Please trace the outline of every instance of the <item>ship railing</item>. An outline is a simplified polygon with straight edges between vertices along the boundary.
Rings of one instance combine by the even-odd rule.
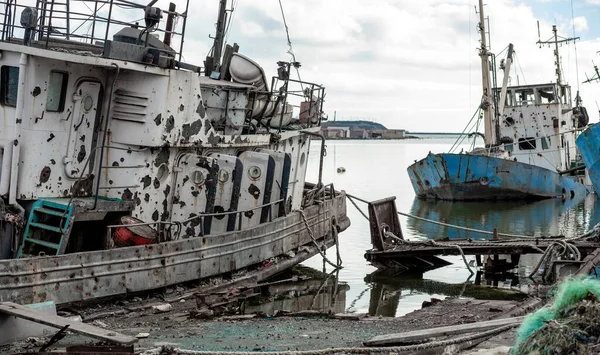
[[[238,214],[236,228],[234,231],[238,231],[242,229],[242,218],[245,213],[261,209],[267,213],[269,222],[273,221],[272,208],[273,205],[281,204],[280,211],[283,211],[283,216],[287,215],[284,204],[285,202],[284,198],[264,204],[243,210],[230,211],[215,213],[201,213],[197,215],[181,221],[162,221],[139,223],[123,225],[112,225],[106,226],[107,230],[107,241],[112,241],[113,230],[117,228],[143,226],[149,226],[155,229],[158,233],[158,243],[162,242],[178,240],[181,238],[182,226],[193,221],[198,220],[200,221],[199,228],[201,232],[200,237],[205,236],[204,232],[204,219],[207,217],[226,217],[234,214]],[[173,228],[177,228],[174,235],[172,231]]]
[[[0,41],[23,44],[47,49],[52,48],[59,48],[67,50],[89,52],[96,55],[101,55],[104,50],[104,44],[117,32],[124,27],[132,27],[140,29],[145,37],[160,34],[163,38],[163,43],[169,47],[179,44],[179,51],[173,50],[172,55],[181,57],[183,48],[189,0],[186,3],[185,11],[177,13],[175,4],[171,4],[168,10],[161,9],[161,13],[168,19],[146,29],[145,23],[145,12],[147,5],[128,0],[35,0],[35,5],[33,0],[0,0]],[[21,24],[23,10],[29,11],[33,9],[37,12],[37,18],[33,17],[26,29]],[[181,30],[177,31],[173,25],[177,22],[182,22]]]
[[[280,133],[287,128],[283,121],[286,114],[286,105],[289,104],[293,107],[298,108],[298,123],[304,128],[319,127],[322,121],[327,119],[323,112],[323,105],[325,97],[325,87],[319,84],[306,81],[293,79],[289,78],[289,73],[281,73],[277,76],[273,76],[271,82],[271,91],[256,91],[251,94],[250,99],[249,107],[253,108],[256,100],[262,100],[266,97],[276,99],[276,106],[271,121],[270,127],[277,129],[277,133]],[[252,109],[247,110],[247,123],[254,117],[259,117],[258,121],[259,127],[268,105],[264,105],[261,112],[256,112]]]

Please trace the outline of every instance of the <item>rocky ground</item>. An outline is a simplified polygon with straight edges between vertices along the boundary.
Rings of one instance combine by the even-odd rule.
[[[114,298],[93,304],[88,303],[59,308],[59,315],[77,318],[86,323],[139,338],[134,350],[141,352],[163,346],[192,350],[225,351],[271,351],[310,350],[345,347],[362,347],[364,341],[380,335],[488,320],[499,316],[521,302],[523,295],[506,289],[484,288],[494,292],[494,300],[482,300],[453,297],[442,301],[434,299],[423,304],[423,308],[398,318],[377,316],[397,307],[400,294],[395,288],[380,287],[371,292],[371,315],[345,313],[347,302],[345,296],[348,286],[327,275],[306,268],[282,275],[259,287],[231,288],[199,298],[195,292],[197,285],[183,285],[140,296]],[[37,352],[48,339],[32,338],[0,349],[1,354]],[[69,334],[52,347],[50,351],[60,351],[74,345],[97,345],[101,343],[79,335]],[[507,332],[486,341],[477,348],[502,349],[514,344],[514,332]],[[460,349],[447,348],[447,354],[465,353]],[[438,349],[430,353],[440,353],[444,351]]]
[[[229,351],[265,351],[310,350],[337,347],[360,347],[364,341],[378,335],[486,320],[512,308],[517,302],[511,301],[490,301],[449,299],[397,318],[373,317],[358,315],[348,315],[340,319],[311,313],[273,317],[248,318],[249,316],[220,317],[215,319],[204,320],[195,318],[196,305],[194,301],[171,303],[168,310],[162,311],[151,309],[112,316],[94,320],[89,323],[125,334],[140,337],[136,350],[141,351],[162,346],[194,350]],[[0,349],[2,353],[37,351],[44,340],[34,339]],[[89,339],[78,335],[69,335],[52,348],[59,350],[74,344],[96,344]],[[515,340],[509,334],[491,339],[485,345],[487,349],[510,344]]]

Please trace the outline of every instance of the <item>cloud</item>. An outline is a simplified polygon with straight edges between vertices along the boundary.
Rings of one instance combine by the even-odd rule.
[[[575,29],[576,32],[580,32],[585,31],[589,29],[587,21],[585,17],[583,16],[579,17],[575,17],[572,22],[572,25],[574,25]],[[598,0],[599,2],[600,4],[600,0]]]
[[[324,85],[327,89],[327,99],[324,108],[331,118],[336,110],[338,118],[372,118],[391,128],[404,128],[410,130],[461,131],[481,102],[481,63],[478,53],[480,36],[476,29],[480,17],[475,11],[476,0],[326,0],[282,0],[295,56],[302,64],[300,71],[302,79]],[[531,6],[516,0],[487,1],[484,10],[489,19],[490,50],[497,55],[496,64],[505,57],[507,44],[515,44],[516,58],[511,75],[511,83],[529,84],[556,81],[553,48],[538,45],[538,20],[542,39],[552,38],[552,23],[537,17]],[[227,40],[231,44],[235,42],[240,45],[240,52],[262,65],[269,78],[276,73],[276,61],[289,60],[287,38],[278,1],[235,1],[236,7]],[[184,61],[201,66],[212,45],[209,35],[214,35],[218,1],[190,1],[184,48]],[[562,69],[574,92],[579,88],[589,111],[594,111],[596,97],[600,97],[600,84],[576,85],[593,72],[592,63],[600,46],[598,39],[588,39],[577,43],[577,54],[572,44],[560,47]],[[574,23],[576,34],[589,31],[587,21],[593,19],[587,12],[585,17],[559,16],[556,20],[560,36],[571,37]],[[179,13],[185,10],[185,0],[159,0],[156,5],[166,9],[170,1],[175,1]],[[143,17],[141,10],[127,15],[131,20]],[[538,9],[552,7],[537,1],[529,1]],[[178,48],[181,39],[175,37],[173,46]],[[179,19],[177,30],[181,30],[183,21]],[[600,4],[600,0],[586,0],[590,3]],[[126,14],[124,10],[117,7],[118,14]],[[498,83],[503,79],[499,70]]]

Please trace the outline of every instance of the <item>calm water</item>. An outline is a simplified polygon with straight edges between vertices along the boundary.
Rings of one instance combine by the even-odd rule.
[[[585,199],[568,201],[549,200],[532,203],[518,202],[438,202],[417,200],[405,169],[415,161],[425,157],[428,152],[447,152],[454,143],[452,138],[396,141],[327,141],[327,155],[324,161],[323,182],[328,183],[333,182],[336,189],[342,190],[367,200],[375,200],[396,195],[396,204],[399,211],[438,221],[484,230],[492,230],[495,226],[499,232],[523,235],[574,235],[587,231],[600,221],[600,209],[595,210],[596,196],[592,194]],[[348,214],[353,225],[340,235],[341,253],[344,268],[339,272],[339,279],[348,283],[350,287],[346,295],[346,311],[364,313],[378,308],[377,314],[399,316],[420,308],[423,301],[434,297],[461,296],[468,297],[473,294],[475,280],[458,257],[443,257],[453,265],[425,273],[422,280],[409,280],[409,276],[401,276],[381,282],[372,282],[370,276],[376,269],[367,263],[363,256],[365,251],[371,248],[368,221],[348,202]],[[435,238],[485,238],[484,234],[470,233],[415,220],[399,217],[405,237],[410,239]],[[317,182],[320,141],[311,144],[307,180]],[[501,281],[497,285],[507,288],[527,290],[532,282],[523,278]],[[525,256],[521,258],[522,266],[517,276],[524,276],[537,262],[536,256]],[[318,255],[304,263],[308,266],[322,270],[322,259]],[[346,173],[337,173],[337,167],[345,167]],[[381,298],[387,298],[388,304],[379,304]],[[335,248],[328,251],[334,260]],[[459,148],[469,149],[469,145],[465,144]],[[366,205],[359,206],[366,212]]]

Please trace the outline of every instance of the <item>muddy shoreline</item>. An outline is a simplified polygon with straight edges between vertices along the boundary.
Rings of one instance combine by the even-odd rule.
[[[433,304],[397,318],[353,314],[337,315],[314,311],[292,314],[281,313],[277,316],[263,314],[250,318],[254,315],[223,316],[212,319],[198,319],[196,302],[190,299],[170,304],[169,311],[160,311],[153,308],[102,317],[88,323],[132,336],[143,336],[135,346],[136,353],[163,346],[192,350],[223,351],[267,351],[312,350],[343,347],[363,347],[362,342],[379,335],[443,326],[477,322],[490,319],[508,311],[520,302],[514,301],[497,301],[451,298],[441,301],[432,300]],[[143,301],[135,299],[108,306],[88,308],[79,313],[84,320],[101,311],[107,313],[128,305],[141,303],[156,304],[156,297]],[[45,339],[31,339],[0,349],[2,353],[36,352]],[[100,343],[81,336],[70,334],[51,349],[64,351],[68,346],[84,344],[91,345]],[[514,340],[510,334],[502,334],[479,346],[492,347],[511,344]]]

